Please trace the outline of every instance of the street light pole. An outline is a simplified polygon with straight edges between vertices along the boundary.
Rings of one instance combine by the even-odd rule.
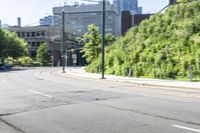
[[[65,13],[64,8],[63,6],[62,17],[62,51],[61,49],[62,56],[62,61],[63,69],[63,73],[65,73]]]
[[[102,18],[102,22],[103,20],[102,25],[102,79],[105,79],[104,74],[105,68],[104,64],[105,52],[105,0],[103,0],[103,5]]]
[[[104,65],[105,59],[105,44],[106,46],[105,37],[105,17],[106,13],[105,15],[106,10],[105,12],[106,8],[106,1],[104,0],[102,0],[103,7],[102,12],[102,50],[101,48],[102,56],[102,65],[101,63],[102,67],[101,65],[102,69],[102,75],[101,79],[105,79],[104,75],[105,67],[105,63]],[[98,2],[100,1],[92,0],[83,0],[82,1],[94,2]]]

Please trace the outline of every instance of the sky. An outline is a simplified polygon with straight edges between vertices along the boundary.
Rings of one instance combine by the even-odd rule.
[[[2,24],[17,25],[17,17],[21,17],[22,21],[22,26],[26,26],[37,25],[39,21],[39,19],[44,17],[45,16],[52,15],[52,7],[65,5],[63,3],[72,4],[75,2],[83,3],[82,2],[81,0],[0,0],[0,19],[2,22]],[[138,0],[139,3],[140,4],[138,5],[143,7],[143,13],[152,13],[156,12],[160,10],[165,6],[167,5],[168,1],[169,0]],[[113,0],[109,0],[111,1]]]

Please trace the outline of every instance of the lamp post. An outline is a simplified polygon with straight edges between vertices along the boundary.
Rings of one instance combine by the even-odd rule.
[[[104,63],[105,53],[104,49],[105,51],[105,0],[103,0],[103,10],[102,15],[103,13],[102,18],[103,16],[102,21],[103,21],[102,24],[102,79],[105,79],[104,74],[105,68]]]
[[[106,4],[105,0],[102,0],[102,46],[101,50],[102,56],[102,66],[101,64],[102,71],[102,75],[101,79],[105,79],[104,75],[105,69],[105,63],[104,65],[105,59],[105,44],[106,46],[105,37],[105,14],[106,16],[105,12],[106,8]],[[83,0],[82,1],[94,2],[98,2],[100,1],[90,0]]]
[[[65,13],[64,8],[63,6],[62,17],[62,47],[61,51],[62,55],[62,63],[63,69],[63,73],[65,73]]]

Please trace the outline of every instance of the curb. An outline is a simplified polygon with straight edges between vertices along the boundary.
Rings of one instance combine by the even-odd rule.
[[[161,85],[150,83],[140,83],[132,81],[119,80],[115,79],[117,80],[107,79],[107,77],[104,81],[108,81],[122,83],[126,83],[133,84],[138,86],[151,87],[166,88],[173,88],[180,89],[195,90],[200,91],[200,87],[190,87],[184,86],[180,87],[180,86],[169,85],[165,85],[159,84]],[[87,77],[80,76],[67,73],[67,72],[64,74],[58,71],[53,73],[56,74],[58,76],[70,77],[72,78],[85,79],[87,78],[87,80],[92,80],[103,81],[103,80],[99,78],[95,78]]]

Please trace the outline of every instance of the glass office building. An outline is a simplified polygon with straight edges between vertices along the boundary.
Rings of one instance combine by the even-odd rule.
[[[83,35],[87,30],[88,25],[93,24],[97,25],[99,28],[101,32],[102,30],[102,3],[98,3],[100,4],[84,5],[85,4],[79,5],[75,5],[71,6],[67,5],[63,7],[55,7],[53,8],[54,18],[55,25],[61,25],[62,23],[62,12],[64,9],[65,13],[65,25],[67,29],[71,32],[75,33],[79,35]],[[116,7],[109,3],[107,3],[106,6],[106,23],[105,28],[106,26],[106,32],[109,33],[116,35],[117,27],[115,19],[117,15],[117,11]]]
[[[54,17],[50,15],[51,16],[47,16],[41,19],[40,20],[40,25],[42,25],[53,26],[54,24]]]
[[[115,6],[116,4],[116,8],[117,7],[119,12],[126,11],[130,11],[132,15],[133,14],[141,14],[142,12],[142,7],[138,7],[138,0],[114,0],[113,2]]]

